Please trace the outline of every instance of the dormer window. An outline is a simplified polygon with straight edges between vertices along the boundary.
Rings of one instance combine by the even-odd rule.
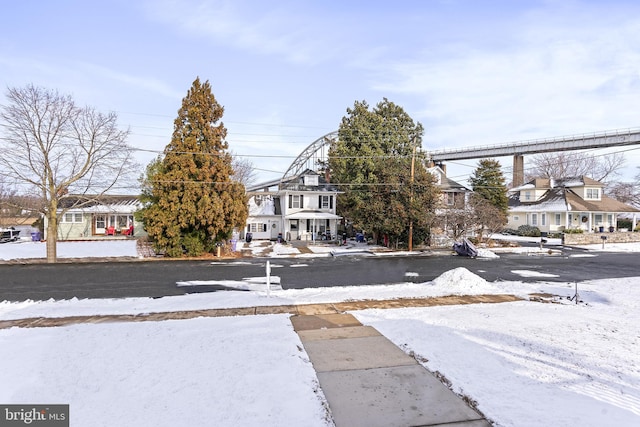
[[[309,186],[318,186],[318,175],[305,175],[304,178],[304,185]]]
[[[600,189],[598,188],[586,188],[585,197],[585,199],[592,200],[600,200]]]
[[[531,192],[529,191],[525,191],[524,194],[524,200],[527,201],[531,201]]]

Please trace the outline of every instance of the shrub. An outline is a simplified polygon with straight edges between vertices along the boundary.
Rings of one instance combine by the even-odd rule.
[[[583,229],[577,228],[567,228],[569,229],[565,229],[564,232],[566,234],[581,234],[584,232]]]
[[[623,228],[627,228],[625,229],[631,230],[633,225],[632,220],[628,219],[618,219],[617,222],[617,227],[618,229]]]
[[[533,237],[540,237],[541,235],[539,228],[532,226],[526,225],[522,225],[518,227],[518,233],[520,236]]]

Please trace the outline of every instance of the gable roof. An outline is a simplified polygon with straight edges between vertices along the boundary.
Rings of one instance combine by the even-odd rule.
[[[585,200],[569,188],[557,187],[548,190],[538,201],[522,202],[517,193],[512,193],[509,197],[508,202],[509,210],[521,212],[538,212],[542,211],[549,212],[569,211],[578,212],[582,211],[589,212],[612,212],[621,213],[640,212],[640,210],[632,206],[628,205],[606,196],[602,195],[601,200]]]
[[[608,212],[640,212],[640,210],[636,208],[618,201],[602,194],[601,200],[587,200],[583,199],[571,190],[567,189],[565,195],[569,208],[573,211],[585,211]]]
[[[310,169],[308,169],[286,181],[282,182],[280,187],[282,190],[305,191],[329,191],[334,192],[338,191],[337,187],[328,182],[325,176],[317,172]],[[304,184],[304,176],[318,176],[318,185],[310,186]]]

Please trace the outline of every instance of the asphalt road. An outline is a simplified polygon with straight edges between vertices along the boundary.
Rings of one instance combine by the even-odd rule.
[[[403,282],[424,282],[432,280],[444,272],[457,267],[464,267],[489,281],[501,280],[578,282],[593,279],[640,276],[639,253],[588,253],[581,251],[564,250],[561,255],[552,256],[504,254],[498,259],[472,259],[450,255],[394,256],[385,257],[347,256],[312,258],[293,258],[269,259],[273,276],[280,276],[283,289],[333,286],[383,284]],[[250,258],[236,261],[152,261],[40,264],[0,264],[0,300],[13,301],[82,298],[158,297],[184,294],[186,290],[175,285],[179,281],[204,280],[238,280],[265,275],[266,258]],[[524,270],[551,275],[550,277],[523,277],[517,270]],[[210,291],[216,287],[199,289]]]

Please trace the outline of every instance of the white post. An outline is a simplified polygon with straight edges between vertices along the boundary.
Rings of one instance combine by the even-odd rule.
[[[267,296],[270,297],[270,271],[271,273],[270,261],[267,260],[266,263],[266,280],[267,292]]]

